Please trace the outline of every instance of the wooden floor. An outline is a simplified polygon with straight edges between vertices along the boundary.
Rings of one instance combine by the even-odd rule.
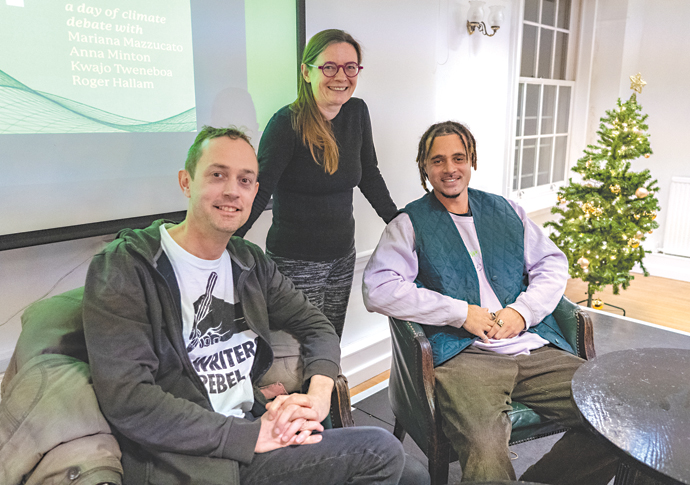
[[[628,317],[669,327],[678,330],[690,332],[690,282],[681,281],[652,276],[646,277],[637,273],[626,290],[621,290],[619,295],[613,295],[612,289],[608,287],[605,291],[594,294],[606,303],[624,308]],[[587,284],[578,279],[572,279],[568,281],[565,295],[574,302],[578,302],[587,298]],[[621,310],[605,305],[602,310],[617,315],[623,315]]]

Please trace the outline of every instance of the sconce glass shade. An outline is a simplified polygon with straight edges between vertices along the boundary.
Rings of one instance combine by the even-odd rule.
[[[489,6],[490,11],[487,24],[492,28],[497,27],[497,28],[502,25],[504,18],[503,12],[504,6]]]
[[[470,8],[468,12],[468,21],[472,23],[478,23],[483,21],[484,17],[484,11],[483,7],[486,1],[474,0],[470,0]]]

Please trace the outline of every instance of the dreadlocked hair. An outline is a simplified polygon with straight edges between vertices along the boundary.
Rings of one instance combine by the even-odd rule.
[[[453,121],[447,121],[445,122],[437,123],[428,128],[426,132],[421,137],[418,148],[418,154],[416,160],[418,167],[422,186],[427,193],[429,192],[426,182],[428,178],[425,167],[435,137],[457,134],[462,142],[473,169],[476,170],[477,166],[476,146],[476,142],[474,137],[468,128],[463,124]]]

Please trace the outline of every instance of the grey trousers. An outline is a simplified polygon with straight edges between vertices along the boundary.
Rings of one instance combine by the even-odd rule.
[[[426,468],[413,458],[405,456],[401,443],[390,433],[379,427],[353,427],[325,430],[322,434],[323,438],[320,443],[312,445],[292,446],[261,454],[255,454],[253,461],[249,464],[240,464],[240,480],[241,484],[272,485],[308,485],[312,484],[327,485],[383,484],[396,485],[428,485],[430,481]]]
[[[356,251],[354,247],[346,256],[328,261],[309,261],[297,260],[276,256],[269,252],[268,255],[273,259],[281,273],[290,278],[297,289],[301,290],[313,305],[317,307],[329,320],[334,326],[339,337],[342,337],[346,314],[351,290],[356,259]]]
[[[462,481],[515,480],[515,473],[510,459],[508,445],[512,425],[506,413],[510,410],[512,399],[525,404],[546,418],[553,419],[570,429],[541,460],[527,470],[520,480],[547,484],[606,485],[615,474],[618,460],[591,435],[582,429],[580,414],[571,398],[571,376],[584,361],[578,357],[550,346],[545,346],[526,355],[504,355],[471,346],[435,369],[437,395],[443,419],[443,430],[461,459]]]
[[[270,252],[266,253],[273,259],[281,273],[290,278],[297,289],[301,290],[312,304],[324,314],[334,326],[340,339],[342,335],[353,279],[356,252],[354,249],[345,256],[331,261],[319,262],[295,260],[274,255]],[[274,362],[272,366],[259,382],[259,386],[265,386],[279,381],[289,393],[300,391],[303,382],[302,373],[301,348],[299,342],[286,332],[278,331],[271,334],[271,347],[274,353]]]

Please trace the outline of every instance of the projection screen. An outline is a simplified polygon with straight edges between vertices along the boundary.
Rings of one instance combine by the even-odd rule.
[[[182,214],[187,204],[177,185],[177,172],[183,165],[187,150],[201,125],[245,127],[256,146],[270,115],[296,97],[298,43],[303,40],[297,30],[304,1],[288,0],[96,0],[70,2],[62,0],[0,0],[0,219],[0,250],[112,232],[120,227],[143,226],[161,214]]]

